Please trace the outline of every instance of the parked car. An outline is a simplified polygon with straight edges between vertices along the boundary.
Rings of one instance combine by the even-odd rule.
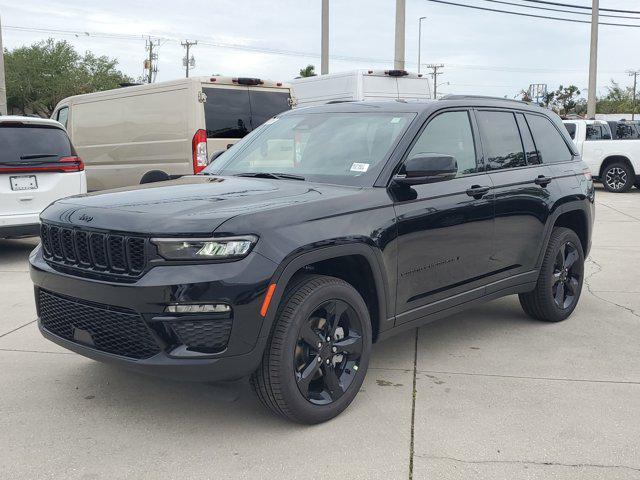
[[[611,131],[612,139],[640,139],[640,128],[636,122],[621,120],[623,121],[607,121]]]
[[[62,125],[55,121],[31,117],[11,116],[0,116],[0,195],[0,238],[11,238],[38,235],[40,231],[39,215],[44,208],[54,201],[68,196],[86,193],[86,179],[82,160],[77,155]]]
[[[86,164],[88,188],[93,191],[152,182],[200,172],[206,167],[213,152],[226,149],[272,116],[291,108],[290,88],[286,84],[253,78],[237,78],[214,76],[189,78],[166,82],[133,86],[66,98],[57,105],[52,117],[65,125],[70,137]]]
[[[554,322],[566,319],[578,304],[584,278],[584,258],[589,252],[594,211],[594,189],[590,174],[556,114],[518,101],[463,96],[428,102],[344,103],[287,111],[251,133],[200,174],[170,181],[58,201],[42,213],[42,245],[29,257],[41,332],[45,337],[77,353],[145,373],[184,380],[211,381],[249,376],[258,397],[271,410],[297,422],[318,423],[336,416],[350,404],[361,387],[371,355],[372,343],[504,295],[519,294],[523,310],[534,319]]]
[[[600,181],[606,190],[612,192],[626,192],[632,188],[634,184],[640,187],[640,141],[634,140],[613,140],[608,122],[601,120],[565,120],[564,124],[583,159],[589,167],[595,180]]]
[[[325,104],[331,102],[364,101],[405,100],[409,101],[418,100],[427,100],[431,98],[431,89],[429,80],[421,74],[410,73],[403,70],[356,70],[295,79],[292,82],[292,87],[296,100],[296,106],[301,107]]]

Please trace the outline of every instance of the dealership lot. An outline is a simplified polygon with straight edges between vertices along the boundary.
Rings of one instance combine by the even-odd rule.
[[[37,240],[0,241],[0,384],[0,478],[98,478],[108,471],[111,478],[334,478],[461,478],[581,478],[631,479],[640,477],[640,284],[640,190],[613,195],[598,189],[594,238],[582,299],[573,317],[561,324],[541,324],[526,317],[513,296],[459,314],[376,345],[363,390],[345,413],[328,423],[312,427],[293,425],[270,415],[253,397],[246,382],[221,385],[186,384],[144,377],[80,357],[42,339],[34,322],[35,310],[26,260]]]

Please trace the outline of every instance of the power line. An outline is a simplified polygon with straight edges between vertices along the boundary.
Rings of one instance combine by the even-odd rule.
[[[487,2],[495,3],[524,8],[540,10],[559,12],[574,15],[591,16],[591,13],[583,12],[575,12],[568,10],[545,7],[525,5],[510,2],[501,0],[483,0]],[[600,14],[600,17],[618,18],[627,19],[640,20],[640,17]]]
[[[551,20],[562,21],[576,23],[591,24],[591,22],[586,20],[581,20],[539,15],[505,10],[463,4],[442,0],[426,0],[430,2],[479,10],[500,13],[509,14],[517,16],[521,16]],[[640,28],[640,25],[599,22],[598,24],[602,25],[624,27],[631,27]]]
[[[568,68],[560,69],[527,67],[452,63],[447,63],[447,68],[502,72],[559,74],[566,73],[582,73],[583,69],[572,69]],[[210,47],[276,55],[310,58],[320,58],[319,53],[288,50],[209,41],[198,39],[199,45]],[[142,41],[148,39],[148,34],[135,35],[125,34],[105,34],[85,31],[63,30],[16,26],[3,26],[3,29],[49,33],[57,35],[68,35],[77,37],[96,38],[105,38],[129,41],[133,40]],[[331,60],[390,65],[393,59],[339,55],[331,55]],[[180,39],[154,35],[153,37],[164,42],[180,43]],[[627,73],[623,70],[603,70],[604,73],[616,74]]]
[[[591,7],[587,6],[580,5],[568,4],[553,2],[541,0],[521,0],[532,3],[546,4],[550,5],[566,7],[578,9],[582,9],[591,10]],[[620,13],[625,13],[640,14],[640,11],[625,10],[615,9],[599,8],[600,11],[604,11]]]

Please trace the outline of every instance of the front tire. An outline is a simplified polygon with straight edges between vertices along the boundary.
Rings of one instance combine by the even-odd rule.
[[[371,324],[367,306],[358,292],[349,283],[337,278],[318,275],[305,275],[287,289],[277,311],[270,339],[265,350],[261,366],[251,375],[251,384],[261,402],[272,411],[296,422],[310,424],[320,423],[335,417],[348,407],[358,392],[366,375],[371,349],[372,337]]]
[[[531,317],[538,320],[553,322],[561,321],[569,317],[577,305],[581,293],[584,277],[584,255],[580,240],[574,231],[563,227],[555,227],[552,232],[542,264],[535,290],[519,295],[519,300],[524,311]]]
[[[604,188],[609,192],[618,193],[628,192],[633,186],[635,178],[634,173],[630,166],[623,162],[616,162],[609,165],[605,168],[601,177]]]

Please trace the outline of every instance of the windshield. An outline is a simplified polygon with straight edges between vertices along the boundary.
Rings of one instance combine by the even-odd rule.
[[[263,127],[257,130],[215,160],[203,173],[229,175],[275,173],[293,175],[312,181],[359,186],[372,185],[391,149],[415,115],[411,113],[319,113],[293,114],[269,120]]]

